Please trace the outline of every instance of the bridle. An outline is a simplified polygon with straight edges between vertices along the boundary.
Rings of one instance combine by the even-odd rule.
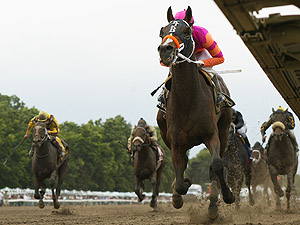
[[[139,151],[142,148],[146,146],[150,146],[151,142],[150,144],[150,139],[149,139],[150,137],[148,133],[145,128],[141,127],[137,127],[136,129],[143,129],[143,130],[146,135],[144,140],[142,137],[138,136],[134,137],[133,141],[132,139],[133,148],[133,152]],[[135,142],[138,142],[138,144],[135,144]]]
[[[179,64],[184,62],[195,63],[195,64],[204,63],[201,61],[195,61],[191,59],[194,53],[195,47],[195,43],[192,36],[192,29],[190,25],[184,20],[180,19],[178,19],[171,21],[167,26],[168,31],[167,29],[166,35],[163,35],[162,31],[161,29],[160,37],[163,37],[162,42],[168,42],[168,38],[169,39],[175,43],[177,49],[176,50],[176,56],[175,56],[171,65],[174,65]],[[178,27],[182,27],[183,26],[187,27],[190,32],[191,33],[187,36],[183,36],[185,35],[180,32],[178,32]],[[175,35],[180,38],[179,40],[173,35]],[[178,58],[180,58],[183,60],[178,60]],[[182,38],[179,37],[181,36]]]
[[[37,146],[36,155],[38,158],[43,158],[49,155],[50,149],[48,149],[48,152],[44,155],[40,155],[38,154],[38,150],[42,145],[42,144],[48,140],[50,140],[50,134],[49,136],[48,132],[46,128],[43,128],[45,136],[44,134],[43,138],[33,142],[37,145],[35,146]]]

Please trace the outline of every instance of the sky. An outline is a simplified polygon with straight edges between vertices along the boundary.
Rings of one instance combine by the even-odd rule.
[[[29,107],[34,107],[55,115],[59,123],[70,121],[80,124],[86,123],[90,120],[107,119],[120,115],[133,125],[142,117],[149,123],[156,126],[157,100],[157,93],[153,98],[150,94],[155,88],[163,82],[167,75],[168,69],[160,65],[157,48],[161,41],[159,34],[161,27],[167,25],[167,10],[170,5],[175,13],[191,6],[196,25],[204,27],[209,31],[221,49],[225,58],[225,62],[214,69],[219,70],[242,69],[241,73],[222,75],[236,104],[235,108],[241,112],[247,124],[248,130],[247,134],[252,145],[257,141],[261,141],[260,130],[261,124],[268,119],[272,111],[272,107],[276,109],[280,106],[288,108],[287,104],[273,86],[257,62],[226,18],[213,0],[153,0],[149,1],[129,0],[125,1],[69,0],[42,1],[38,0],[12,0],[0,2],[0,93],[6,95],[16,95]],[[300,10],[295,7],[276,8],[259,12],[259,17],[267,17],[268,13],[295,14],[300,14]],[[300,141],[300,129],[299,119],[295,116],[296,122],[295,135]],[[191,150],[190,157],[194,157],[204,146],[200,145]],[[269,128],[267,135],[271,134]]]

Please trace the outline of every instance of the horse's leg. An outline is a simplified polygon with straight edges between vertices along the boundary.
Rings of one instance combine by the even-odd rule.
[[[252,175],[251,174],[252,170],[251,172],[251,164],[249,164],[249,165],[245,172],[245,183],[248,189],[249,197],[249,202],[252,207],[254,204],[254,200],[251,190],[250,186],[251,184]]]
[[[53,170],[55,171],[52,171],[49,181],[49,184],[51,188],[52,192],[52,196],[54,208],[58,209],[56,204],[57,200],[57,197],[54,190],[55,188],[55,183],[57,176],[57,170]]]
[[[178,146],[172,145],[172,159],[173,165],[175,172],[175,179],[172,184],[173,192],[172,203],[174,207],[178,209],[182,207],[183,203],[182,196],[180,195],[183,195],[187,193],[188,189],[191,185],[191,181],[188,178],[184,179],[184,172],[187,166],[188,158],[185,151],[179,151],[181,150]]]
[[[280,184],[279,184],[277,179],[278,173],[276,169],[272,166],[270,164],[269,169],[269,170],[272,182],[273,182],[274,188],[275,193],[279,198],[284,196],[284,193],[281,188]]]
[[[35,175],[34,177],[34,181],[35,191],[34,198],[36,199],[40,199],[41,198],[40,195],[39,191],[40,185],[40,184],[37,179]]]
[[[170,143],[169,142],[166,137],[167,132],[167,128],[166,121],[164,117],[165,113],[164,113],[160,110],[158,110],[157,117],[156,116],[157,123],[160,129],[160,133],[162,138],[169,149],[171,149]]]
[[[45,193],[46,189],[46,186],[44,181],[40,181],[41,190],[40,191],[40,199],[38,204],[41,209],[45,207],[45,205],[43,201],[43,197]]]
[[[217,176],[212,169],[211,165],[209,173],[211,182],[211,191],[209,197],[210,202],[208,210],[209,218],[212,219],[216,219],[219,215],[217,203],[218,199],[219,192],[218,189],[218,178]]]
[[[281,206],[280,197],[282,197],[284,196],[284,192],[283,192],[279,183],[278,182],[277,178],[278,174],[276,170],[273,166],[269,165],[269,170],[272,182],[274,187],[274,191],[276,195],[276,209],[277,211],[281,210]]]
[[[287,174],[287,187],[286,191],[287,205],[287,209],[289,212],[290,208],[290,199],[291,195],[294,196],[296,196],[296,190],[294,184],[294,175],[293,171]]]
[[[214,135],[209,141],[206,145],[210,151],[212,156],[212,158],[211,167],[213,171],[217,176],[219,179],[219,180],[221,187],[223,198],[223,199],[225,203],[230,204],[234,202],[235,201],[235,197],[234,196],[228,187],[225,181],[224,176],[224,171],[223,162],[221,158],[220,157],[220,143],[219,139],[217,135]]]
[[[69,158],[65,160],[58,170],[58,180],[56,190],[56,200],[54,204],[54,206],[57,210],[60,206],[60,205],[58,201],[59,195],[60,197],[61,188],[65,175],[66,175],[67,167],[69,159]]]
[[[268,186],[265,182],[264,187],[264,193],[263,191],[265,198],[266,196],[266,200],[269,207],[271,205],[270,198],[268,190]]]
[[[135,178],[135,192],[138,197],[138,201],[141,202],[144,200],[145,195],[142,195],[141,190],[142,182],[136,175]]]
[[[156,190],[157,182],[157,174],[155,171],[154,173],[150,179],[152,187],[152,198],[150,203],[150,207],[154,208],[153,209],[153,211],[157,211],[157,194]]]

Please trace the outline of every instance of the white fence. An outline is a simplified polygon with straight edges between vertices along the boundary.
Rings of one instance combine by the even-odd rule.
[[[77,204],[86,205],[112,204],[148,204],[151,199],[152,193],[148,192],[145,192],[145,199],[142,203],[138,203],[136,194],[133,192],[109,192],[93,191],[61,190],[61,199],[59,199],[59,202],[64,205],[73,205]],[[34,189],[25,189],[15,188],[13,189],[5,187],[7,188],[0,189],[0,194],[2,193],[4,195],[2,201],[4,205],[15,206],[32,206],[38,204],[38,200],[34,199]],[[172,194],[168,193],[160,193],[158,200],[159,203],[167,203],[171,202]],[[48,205],[52,205],[52,192],[50,189],[46,189],[46,192],[44,196],[44,202]]]

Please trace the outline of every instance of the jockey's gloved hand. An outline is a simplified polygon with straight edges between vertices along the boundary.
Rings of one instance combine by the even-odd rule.
[[[204,67],[204,62],[200,60],[201,61],[197,61],[200,63],[197,63],[197,68],[200,69]]]
[[[27,134],[26,134],[24,135],[24,139],[26,139],[30,136]]]

